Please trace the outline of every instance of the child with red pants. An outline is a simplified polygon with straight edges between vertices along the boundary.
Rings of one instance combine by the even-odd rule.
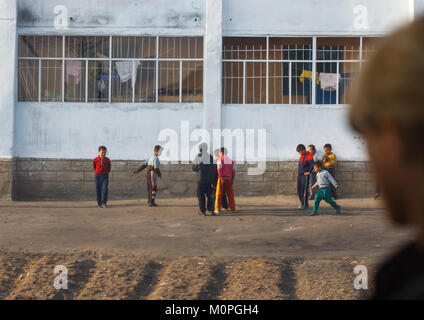
[[[230,209],[231,212],[236,212],[235,208],[235,204],[233,188],[233,182],[235,175],[235,165],[234,161],[227,156],[227,152],[225,148],[221,148],[220,157],[217,162],[218,180],[216,192],[215,207],[215,214],[219,214],[221,212],[222,198],[224,192],[227,195]]]

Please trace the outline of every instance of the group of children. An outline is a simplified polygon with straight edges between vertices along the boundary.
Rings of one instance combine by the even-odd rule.
[[[338,189],[338,185],[335,179],[335,168],[337,165],[337,156],[332,151],[331,143],[324,146],[324,155],[321,161],[316,154],[316,149],[314,145],[309,145],[307,150],[303,144],[299,144],[296,149],[300,156],[298,167],[297,188],[297,192],[300,202],[298,209],[308,209],[309,207],[308,200],[314,200],[314,205],[312,211],[311,216],[317,215],[320,202],[324,200],[328,203],[335,209],[337,214],[340,214],[341,210],[340,206],[334,201],[337,197],[336,189]]]
[[[206,216],[206,211],[209,211],[211,215],[220,214],[222,208],[236,213],[233,186],[233,181],[235,177],[235,164],[233,160],[228,157],[226,148],[215,150],[214,155],[208,154],[208,145],[204,143],[199,146],[199,153],[193,162],[192,170],[198,173],[197,188],[197,194],[199,206],[199,214]]]
[[[232,212],[236,212],[234,199],[233,182],[236,173],[235,163],[227,154],[227,150],[223,148],[216,150],[213,155],[209,154],[207,144],[203,143],[199,147],[199,153],[193,161],[192,170],[198,173],[197,188],[197,193],[200,215],[206,215],[207,210],[212,215],[220,214],[223,208]],[[332,151],[331,143],[324,146],[325,154],[321,160],[317,157],[315,145],[309,145],[307,149],[303,144],[299,144],[296,149],[300,156],[298,167],[297,191],[300,202],[299,209],[309,209],[308,200],[314,200],[312,215],[317,215],[320,202],[324,200],[340,213],[340,206],[334,201],[337,197],[336,189],[338,189],[338,185],[335,179],[335,168],[337,164],[337,157]],[[98,207],[107,207],[109,174],[111,169],[110,159],[106,157],[107,150],[106,146],[100,146],[98,156],[93,161],[93,169],[95,173],[95,179]],[[132,174],[136,174],[146,169],[146,179],[148,195],[148,207],[158,207],[155,201],[157,193],[157,179],[161,177],[159,157],[163,148],[156,144],[153,154],[139,167]]]
[[[207,210],[213,215],[220,214],[222,208],[236,213],[233,186],[233,181],[235,177],[235,162],[227,156],[227,152],[225,148],[215,151],[213,156],[208,153],[206,144],[201,144],[199,148],[199,153],[193,163],[192,170],[199,173],[197,192],[199,203],[199,214],[206,215]],[[109,175],[111,168],[111,164],[110,159],[106,157],[107,149],[105,146],[100,146],[98,150],[98,156],[93,161],[93,168],[95,175],[95,181],[98,207],[107,208]],[[159,157],[163,149],[160,145],[156,145],[154,149],[154,153],[140,166],[132,174],[137,174],[146,169],[146,177],[148,196],[148,207],[158,207],[155,201],[157,193],[157,179],[162,177],[160,169],[160,162]]]

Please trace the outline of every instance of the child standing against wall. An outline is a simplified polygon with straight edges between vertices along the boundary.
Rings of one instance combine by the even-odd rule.
[[[107,208],[108,190],[109,175],[111,168],[111,164],[110,159],[106,157],[107,149],[105,146],[100,146],[98,149],[98,157],[93,159],[93,169],[95,173],[95,180],[97,200],[97,206],[103,208]]]
[[[314,204],[313,209],[311,216],[314,216],[318,214],[319,205],[322,199],[328,203],[335,209],[337,214],[340,214],[341,209],[339,205],[332,199],[330,186],[332,185],[336,188],[338,188],[337,182],[328,171],[323,170],[323,166],[321,162],[314,163],[314,169],[317,173],[317,181],[312,187],[313,190],[317,190],[316,192]]]
[[[325,153],[322,160],[323,168],[331,174],[331,176],[335,178],[335,169],[338,163],[336,155],[332,152],[332,145],[330,144],[325,144],[324,147],[324,151]],[[331,185],[331,189],[332,197],[333,199],[337,199],[337,193],[335,188]]]
[[[147,168],[146,177],[147,186],[148,194],[148,207],[157,207],[155,200],[157,196],[157,177],[161,178],[160,165],[159,157],[162,151],[162,147],[156,144],[153,155],[148,158],[138,169],[133,172],[133,174],[137,174]]]
[[[308,152],[303,144],[299,144],[296,149],[300,156],[298,167],[297,188],[297,192],[300,202],[299,209],[305,209],[309,208],[308,202],[309,186],[309,176],[313,169],[313,156]]]
[[[314,169],[311,173],[310,178],[310,184],[311,188],[310,191],[310,195],[309,200],[314,200],[314,195],[312,191],[312,187],[316,182],[316,174],[317,174],[315,170]],[[316,147],[312,144],[310,145],[309,145],[307,149],[309,153],[313,156],[313,164],[321,160],[319,159],[316,151]]]

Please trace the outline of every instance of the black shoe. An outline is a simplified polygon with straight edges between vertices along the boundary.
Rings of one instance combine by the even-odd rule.
[[[213,211],[209,211],[211,215],[212,216],[216,216],[215,212]]]
[[[158,205],[154,202],[150,204],[154,207],[158,207]]]
[[[200,215],[206,216],[206,212],[199,210],[198,213]]]
[[[101,204],[97,204],[98,209],[99,208],[102,208],[102,205]]]

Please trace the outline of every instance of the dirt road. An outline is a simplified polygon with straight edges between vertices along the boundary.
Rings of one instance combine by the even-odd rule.
[[[322,204],[321,215],[311,218],[308,211],[297,211],[295,197],[236,198],[240,213],[205,217],[197,215],[196,198],[158,200],[159,208],[148,208],[142,200],[111,202],[109,208],[102,209],[89,202],[0,202],[0,298],[5,299],[241,299],[355,299],[365,297],[367,293],[353,289],[353,267],[358,264],[367,265],[371,277],[379,260],[412,237],[408,230],[395,229],[386,221],[382,202],[369,199],[343,199],[339,201],[343,209],[338,217],[328,205]],[[56,290],[53,286],[53,267],[60,264],[69,268],[69,290]]]

